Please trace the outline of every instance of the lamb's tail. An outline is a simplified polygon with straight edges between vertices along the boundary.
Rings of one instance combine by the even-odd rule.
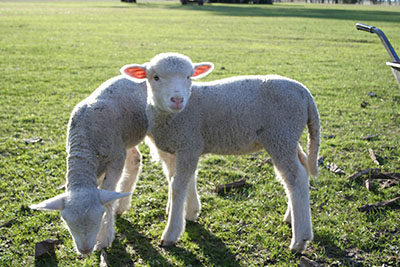
[[[320,119],[317,107],[312,97],[308,106],[308,119],[307,123],[308,127],[308,166],[310,174],[314,176],[318,176],[318,157],[320,145]]]

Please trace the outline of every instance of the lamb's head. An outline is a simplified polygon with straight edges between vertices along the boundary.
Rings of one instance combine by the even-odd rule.
[[[149,103],[162,110],[171,113],[175,113],[181,111],[186,105],[191,93],[192,80],[201,78],[207,75],[214,69],[214,64],[207,62],[193,64],[189,57],[176,53],[163,53],[156,56],[148,63],[142,65],[136,64],[127,65],[121,68],[121,73],[130,79],[137,80],[147,79]]]
[[[83,188],[81,189],[67,192],[37,204],[29,206],[31,209],[52,211],[50,210],[61,210],[61,216],[67,227],[74,241],[77,251],[81,254],[90,254],[93,250],[96,244],[96,238],[102,225],[102,221],[105,210],[104,204],[129,195],[129,193],[121,193],[98,189],[91,189]]]

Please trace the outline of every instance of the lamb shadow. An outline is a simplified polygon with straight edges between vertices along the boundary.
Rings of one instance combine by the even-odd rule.
[[[121,239],[117,237],[113,244],[113,247],[107,252],[108,260],[111,266],[128,266],[136,264],[132,260],[132,255],[126,251],[128,244],[133,251],[133,254],[137,254],[143,262],[141,264],[153,266],[174,266],[162,255],[160,250],[164,250],[166,253],[184,263],[183,266],[202,266],[203,264],[193,253],[178,245],[170,248],[155,248],[149,238],[140,234],[137,228],[128,221],[123,218],[116,218],[116,226],[123,231],[120,231],[117,236],[122,235],[126,238],[127,242],[121,243]],[[215,266],[229,266],[238,267],[241,265],[235,260],[235,256],[231,253],[222,240],[212,234],[201,225],[195,222],[187,222],[186,229],[190,240],[198,245],[198,250]]]
[[[186,227],[186,231],[189,235],[190,240],[198,245],[199,249],[213,266],[228,266],[237,267],[241,266],[236,259],[234,254],[227,248],[225,244],[222,240],[211,233],[207,230],[200,224],[196,222],[187,222]],[[204,265],[197,260],[195,255],[192,257],[187,257],[182,259],[185,260],[185,266],[191,265],[195,266]],[[177,248],[178,252],[175,256],[179,257],[179,252],[183,253],[181,248]],[[191,259],[196,259],[196,261],[191,262]]]
[[[132,255],[127,252],[127,246],[130,246],[133,253],[139,255],[141,260],[145,261],[147,265],[154,266],[173,266],[165,259],[161,253],[154,248],[151,242],[150,238],[143,235],[139,232],[137,227],[130,222],[123,218],[117,216],[116,221],[116,226],[121,229],[116,238],[112,246],[107,253],[109,263],[109,266],[133,266],[136,264],[132,260]],[[127,242],[123,244],[118,236],[122,236],[126,238]]]
[[[190,241],[196,243],[199,248],[195,250],[201,251],[201,252],[207,260],[209,262],[214,266],[226,266],[237,267],[241,266],[239,262],[235,259],[235,255],[228,249],[223,241],[219,238],[212,234],[207,230],[200,224],[196,222],[187,222],[186,228],[186,232],[188,233]],[[203,266],[205,262],[202,262],[192,253],[185,250],[185,249],[178,246],[168,249],[168,253],[173,255],[174,257],[179,258],[183,261],[185,266]]]

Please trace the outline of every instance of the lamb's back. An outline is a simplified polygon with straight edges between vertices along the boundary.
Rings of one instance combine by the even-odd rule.
[[[311,96],[307,89],[298,82],[276,75],[250,76],[231,78],[207,83],[193,83],[191,100],[188,105],[195,109],[201,117],[201,130],[204,141],[205,153],[210,152],[224,154],[232,154],[234,150],[239,154],[259,149],[259,137],[265,133],[276,134],[273,130],[285,128],[294,132],[299,135],[306,124],[308,115],[307,114],[308,101]]]
[[[102,157],[106,157],[113,156],[114,148],[118,148],[122,145],[127,147],[135,145],[141,141],[146,134],[148,125],[147,118],[145,113],[146,105],[146,87],[144,83],[136,83],[119,76],[106,81],[88,97],[79,103],[74,109],[71,115],[68,128],[67,151],[76,144],[82,146],[86,146]]]

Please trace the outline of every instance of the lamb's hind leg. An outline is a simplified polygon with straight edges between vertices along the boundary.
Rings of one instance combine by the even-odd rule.
[[[302,148],[299,143],[297,150],[298,154],[298,157],[300,162],[306,170],[307,171],[307,175],[309,176],[308,159],[308,157],[304,152]],[[284,216],[284,222],[291,224],[291,207],[290,200],[288,197],[288,206]],[[275,168],[275,171],[279,180],[283,180],[282,179],[280,176],[279,171],[278,172]]]
[[[309,197],[309,185],[307,172],[303,166],[299,161],[297,157],[291,157],[295,160],[286,159],[284,162],[277,163],[276,169],[282,178],[283,183],[289,200],[288,202],[289,206],[287,214],[292,219],[290,219],[292,226],[292,240],[290,246],[290,250],[303,251],[306,247],[307,241],[313,239],[310,204]]]
[[[309,197],[309,182],[306,167],[301,163],[303,154],[301,154],[297,142],[291,142],[285,139],[286,140],[275,140],[275,142],[264,142],[265,148],[272,158],[277,175],[283,183],[288,199],[288,208],[285,215],[285,221],[291,222],[292,228],[292,240],[290,245],[290,249],[296,251],[302,251],[306,249],[307,241],[313,239],[310,204]],[[271,141],[266,138],[265,140]]]
[[[133,192],[136,186],[139,175],[141,168],[141,161],[142,157],[137,147],[134,147],[126,150],[126,157],[123,171],[120,179],[118,183],[116,191],[119,192]],[[131,205],[131,195],[123,198],[119,199],[115,206],[115,210],[117,214],[121,214],[129,209]]]
[[[198,218],[201,208],[201,204],[199,196],[197,191],[196,178],[196,173],[194,173],[192,178],[191,176],[190,180],[187,200],[186,211],[186,216],[185,218],[190,221],[194,221]]]
[[[97,237],[96,243],[95,250],[100,250],[106,247],[110,247],[115,237],[114,222],[114,211],[113,207],[114,205],[114,201],[104,204],[105,212],[103,216],[102,225]],[[112,191],[115,191],[118,181],[121,175],[124,163],[125,155],[125,151],[121,151],[121,158],[112,162],[107,166],[105,178],[103,182],[99,188]]]
[[[160,151],[162,150],[157,149],[157,153],[162,162],[163,170],[164,173],[168,181],[168,199],[166,209],[166,214],[168,215],[170,211],[171,201],[172,197],[171,194],[171,190],[172,178],[175,174],[176,164],[176,159],[175,155],[166,152]]]
[[[285,212],[283,221],[291,225],[291,202],[290,204],[291,199],[289,198],[288,197],[287,207],[286,212]],[[284,184],[283,180],[279,172],[275,167],[274,169],[278,180],[282,182],[282,184]],[[286,193],[288,196],[287,190]],[[286,186],[285,189],[286,191]]]

